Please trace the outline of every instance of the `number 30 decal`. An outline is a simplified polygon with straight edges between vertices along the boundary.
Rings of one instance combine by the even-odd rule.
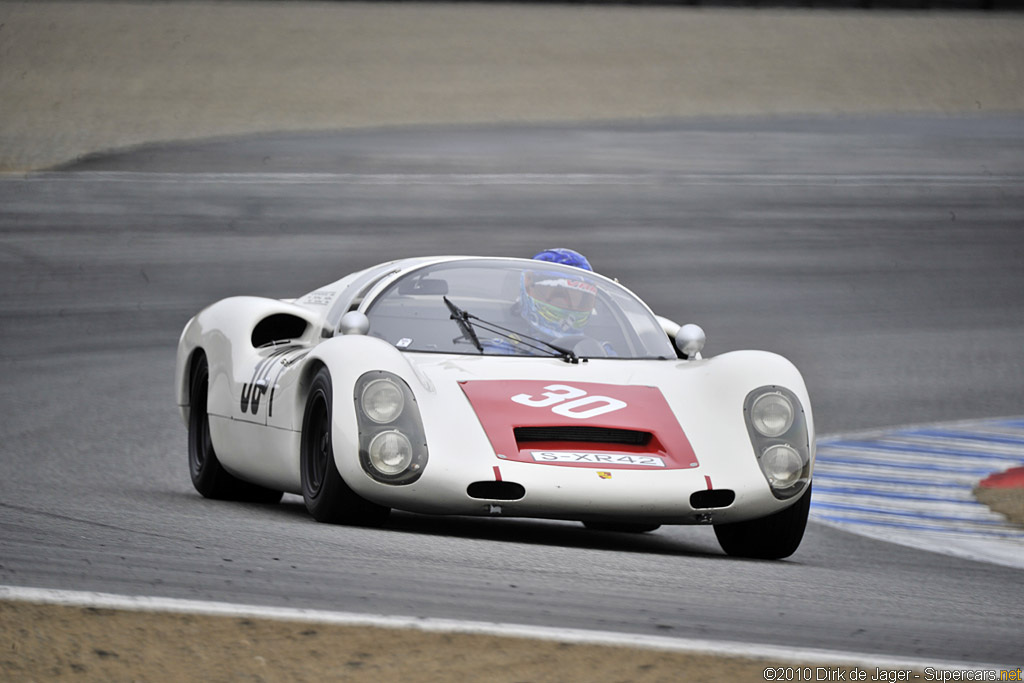
[[[524,394],[519,394],[511,397],[512,401],[530,407],[540,408],[552,406],[552,412],[565,417],[577,419],[587,419],[625,408],[627,404],[620,400],[609,397],[597,395],[587,395],[586,391],[566,385],[555,384],[546,386],[540,398]]]

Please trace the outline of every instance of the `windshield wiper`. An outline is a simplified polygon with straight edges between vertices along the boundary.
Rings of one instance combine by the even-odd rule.
[[[578,365],[580,359],[571,349],[567,349],[543,340],[525,335],[510,329],[480,318],[460,308],[450,301],[446,296],[442,296],[443,300],[451,313],[451,319],[456,321],[465,338],[469,339],[483,355],[484,349],[474,329],[476,327],[537,351],[547,353],[554,351],[556,355],[566,362]]]
[[[470,314],[453,304],[446,296],[442,297],[451,314],[450,318],[456,321],[460,330],[465,338],[469,339],[481,354],[485,351],[470,321]]]

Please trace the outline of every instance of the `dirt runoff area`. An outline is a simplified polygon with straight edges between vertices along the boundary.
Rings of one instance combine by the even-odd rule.
[[[564,643],[484,635],[427,633],[417,631],[232,617],[142,612],[0,601],[0,669],[6,681],[251,681],[438,682],[484,681],[488,683],[545,682],[611,683],[624,681],[677,683],[681,681],[762,681],[767,667],[794,667],[792,662],[693,654],[611,646]]]
[[[150,142],[263,132],[394,125],[802,114],[1024,112],[1024,15],[583,6],[478,4],[0,2],[0,172],[46,168],[91,153]],[[761,681],[767,661],[506,638],[232,618],[0,602],[0,678],[12,681],[316,680],[375,681]]]
[[[994,511],[1001,514],[1014,524],[1024,529],[1024,487],[992,488],[976,487],[974,492],[977,499]]]
[[[886,112],[1003,112],[1024,110],[1024,14],[899,12],[513,4],[238,2],[0,2],[0,171],[39,169],[95,152],[156,141],[273,131],[412,124],[635,119],[705,115],[820,114]]]

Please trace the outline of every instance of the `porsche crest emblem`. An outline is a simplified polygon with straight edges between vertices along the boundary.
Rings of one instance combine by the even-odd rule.
[[[609,471],[598,471],[597,473],[600,478],[603,479],[611,479],[613,474]]]

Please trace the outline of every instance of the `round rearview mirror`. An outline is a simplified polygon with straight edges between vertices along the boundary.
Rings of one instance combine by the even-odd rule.
[[[681,326],[675,336],[675,343],[680,352],[688,359],[695,359],[700,358],[700,353],[704,346],[706,341],[706,336],[704,330],[699,326],[695,324],[686,324]]]
[[[340,331],[345,335],[354,334],[365,335],[369,332],[370,322],[366,315],[358,311],[350,311],[342,316],[339,327]]]

